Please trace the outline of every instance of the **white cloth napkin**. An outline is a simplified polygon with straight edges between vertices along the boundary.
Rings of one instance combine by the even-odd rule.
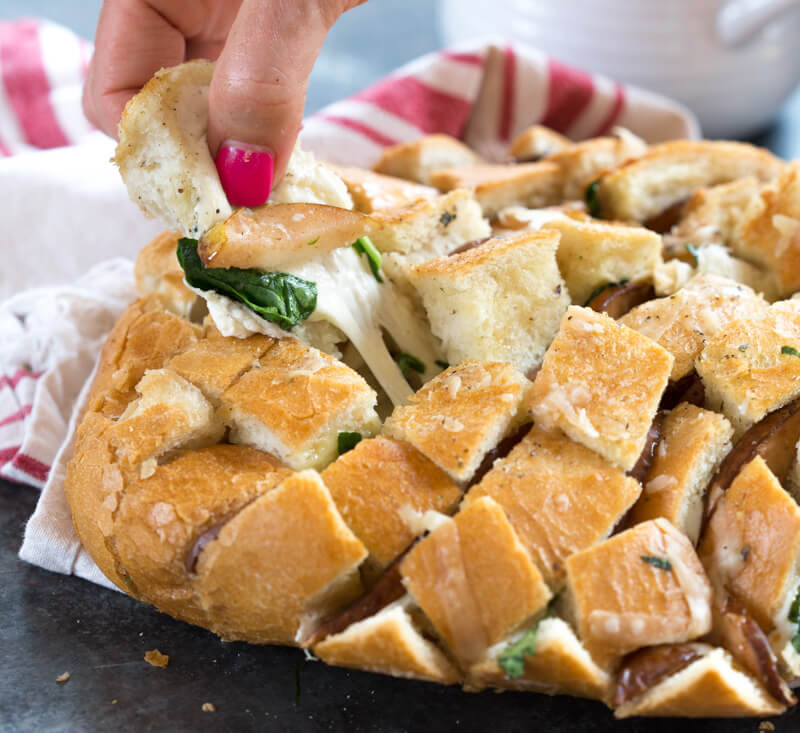
[[[114,145],[98,133],[81,137],[81,144],[50,151],[20,154],[0,161],[0,191],[7,234],[0,280],[0,313],[0,476],[43,488],[38,504],[27,526],[20,558],[56,572],[69,573],[111,587],[76,538],[64,492],[65,465],[71,455],[76,409],[106,334],[134,295],[131,257],[161,229],[158,224],[145,218],[131,202],[109,159]],[[490,45],[426,55],[353,97],[332,105],[305,122],[302,144],[327,160],[371,166],[383,147],[437,131],[461,137],[489,158],[500,159],[512,138],[531,123],[542,122],[577,139],[602,134],[618,123],[652,141],[698,135],[698,127],[692,115],[669,100],[570,68],[534,50]],[[64,120],[75,114],[75,94],[66,96],[71,112],[60,112]],[[0,84],[0,147],[4,139],[2,89]],[[55,105],[58,96],[50,95],[48,104]]]

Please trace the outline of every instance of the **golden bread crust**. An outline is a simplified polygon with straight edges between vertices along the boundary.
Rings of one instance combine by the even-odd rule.
[[[344,182],[353,200],[355,210],[366,214],[408,206],[419,200],[431,200],[439,195],[438,189],[410,182],[401,178],[383,175],[369,170],[353,167],[327,164]]]
[[[176,257],[177,243],[180,235],[173,232],[164,232],[149,243],[139,252],[135,261],[134,274],[138,295],[143,298],[155,294],[165,308],[175,314],[187,319],[191,318],[199,303],[199,297],[184,284],[184,273]]]
[[[542,125],[537,124],[529,127],[522,131],[512,142],[508,150],[508,157],[518,162],[534,162],[572,146],[572,140]]]
[[[482,162],[481,158],[468,147],[451,136],[440,134],[431,134],[410,142],[396,145],[384,149],[379,160],[373,169],[378,173],[401,178],[431,186],[433,174],[440,169],[455,166],[463,166],[476,165]]]

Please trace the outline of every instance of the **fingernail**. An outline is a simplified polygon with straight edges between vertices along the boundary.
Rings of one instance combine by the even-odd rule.
[[[274,163],[273,155],[265,149],[233,142],[225,142],[216,155],[216,167],[224,190],[231,205],[252,207],[266,203],[270,193],[273,179]]]

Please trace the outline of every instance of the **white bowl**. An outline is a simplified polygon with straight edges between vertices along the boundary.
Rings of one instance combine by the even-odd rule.
[[[781,105],[800,80],[800,0],[491,0],[440,0],[440,18],[445,42],[451,44],[492,36],[532,45],[567,63],[667,95],[689,106],[697,115],[707,137],[742,137],[756,132],[774,119]]]

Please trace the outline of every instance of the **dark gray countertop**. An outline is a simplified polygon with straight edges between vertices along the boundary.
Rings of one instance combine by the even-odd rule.
[[[752,720],[710,722],[639,720],[617,723],[600,703],[516,693],[468,695],[456,689],[331,668],[304,660],[302,652],[293,649],[222,643],[210,633],[174,620],[119,593],[99,588],[77,578],[55,575],[20,562],[16,557],[24,524],[38,497],[33,489],[0,481],[0,731],[183,731],[190,730],[361,731],[474,730],[644,733],[687,731],[754,733],[758,724]],[[366,85],[404,61],[437,47],[432,0],[374,0],[345,16],[332,33],[311,83],[308,106],[310,111]],[[100,1],[94,0],[66,3],[59,0],[0,0],[0,17],[46,14],[90,36]],[[800,153],[800,95],[794,95],[777,124],[756,140],[788,158]],[[143,661],[144,652],[155,647],[171,656],[167,669],[152,668]],[[778,732],[800,730],[800,712],[774,721]],[[61,686],[54,679],[66,670],[72,677]],[[217,706],[214,714],[200,711],[206,701]]]

